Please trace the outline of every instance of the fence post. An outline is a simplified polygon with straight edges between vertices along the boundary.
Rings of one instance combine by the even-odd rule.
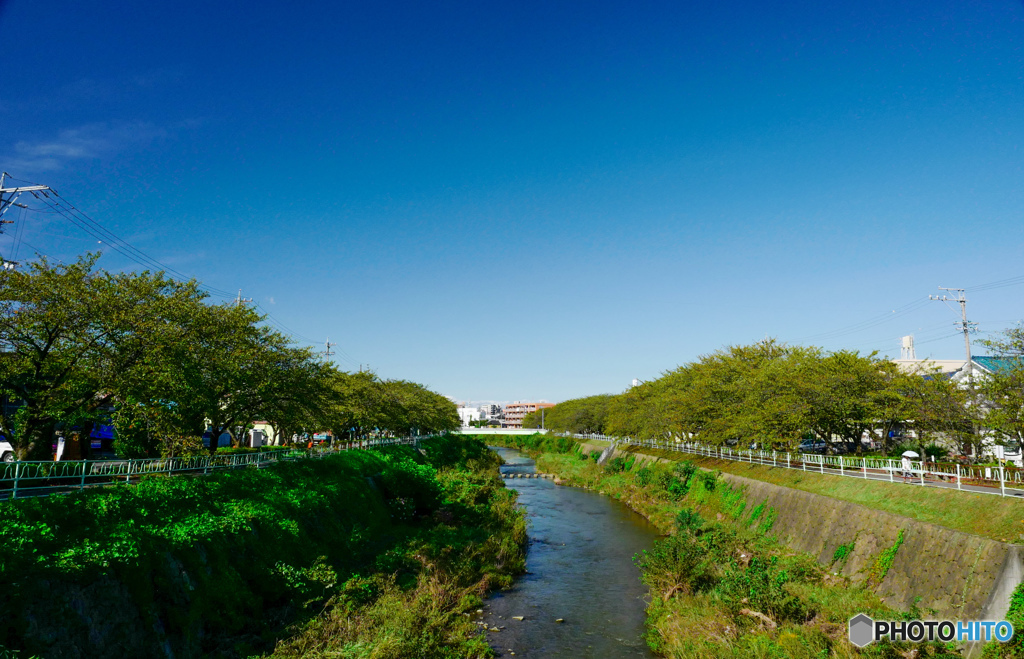
[[[893,471],[891,463],[887,468],[887,469],[889,473],[890,482],[893,482]]]
[[[925,464],[923,460],[921,462],[921,470],[920,477],[921,485],[925,487]]]
[[[791,468],[791,465],[790,454],[787,450],[786,457],[786,465],[787,469]]]
[[[845,475],[844,470],[844,457],[840,456],[839,455],[838,461],[839,459],[840,474],[841,476]]]
[[[823,453],[819,458],[820,469],[820,473],[824,475],[824,465],[825,457]]]
[[[1000,476],[1000,484],[1001,496],[1006,496],[1005,490],[1005,486],[1004,467],[1000,466],[999,468]]]
[[[777,453],[774,449],[773,452],[773,466],[777,466]]]
[[[82,460],[82,472],[80,484],[80,489],[84,489],[86,479],[87,465],[87,460]]]
[[[12,500],[17,498],[18,489],[20,474],[20,467],[21,461],[19,460],[15,462],[15,466],[14,485],[12,493]]]
[[[866,457],[862,457],[862,465],[863,475],[864,479],[867,479],[866,462]]]
[[[800,454],[801,459],[801,463],[803,471],[806,471],[806,454]]]
[[[130,478],[133,461],[133,460],[129,459],[127,468],[126,472],[126,484],[130,484]]]

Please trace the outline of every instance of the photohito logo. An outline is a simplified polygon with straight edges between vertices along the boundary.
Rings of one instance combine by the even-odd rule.
[[[989,641],[1007,642],[1013,638],[1014,632],[1013,625],[1007,621],[919,621],[877,621],[862,613],[849,620],[849,641],[857,647],[863,647],[887,637],[893,641],[908,641],[912,642],[933,641],[949,642],[954,640],[962,642]]]

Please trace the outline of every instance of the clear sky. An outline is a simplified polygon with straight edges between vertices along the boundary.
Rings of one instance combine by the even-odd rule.
[[[0,168],[21,179],[51,185],[88,215],[159,261],[223,291],[241,290],[302,340],[337,341],[344,368],[367,364],[382,376],[413,379],[460,400],[560,399],[624,389],[633,378],[647,379],[717,348],[764,338],[898,354],[898,336],[915,333],[919,356],[958,358],[964,351],[953,325],[959,316],[937,302],[921,303],[940,286],[968,286],[969,313],[984,333],[1023,319],[1021,284],[971,292],[971,287],[1024,275],[1024,7],[1019,1],[705,2],[433,2],[429,3],[63,2],[0,0]],[[39,251],[63,259],[103,245],[58,217],[26,212],[18,257]],[[6,225],[0,255],[10,259],[16,226]],[[134,265],[112,251],[101,262],[111,270]]]

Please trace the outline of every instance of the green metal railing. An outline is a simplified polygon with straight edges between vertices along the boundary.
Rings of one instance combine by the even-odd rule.
[[[349,450],[366,449],[381,446],[415,443],[414,437],[372,439],[337,443],[332,447],[316,447],[308,449],[274,450],[255,453],[240,453],[200,456],[146,459],[59,461],[18,461],[0,464],[0,499],[5,500],[79,490],[90,487],[136,482],[142,477],[158,474],[172,475],[207,473],[216,470],[253,467],[262,468],[284,461],[299,459],[319,458]]]

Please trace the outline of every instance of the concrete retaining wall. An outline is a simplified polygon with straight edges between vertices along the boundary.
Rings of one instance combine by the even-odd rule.
[[[863,581],[881,552],[893,546],[902,530],[903,541],[884,579],[873,588],[888,605],[907,611],[915,602],[923,610],[934,609],[937,618],[998,620],[1005,616],[1013,589],[1024,579],[1024,558],[1020,547],[820,495],[724,473],[721,478],[745,491],[748,510],[764,501],[777,512],[772,532],[790,548],[814,555],[819,562],[855,580]],[[845,562],[833,564],[833,555],[838,546],[854,542],[854,549]],[[636,459],[654,461],[663,459],[631,451]]]

